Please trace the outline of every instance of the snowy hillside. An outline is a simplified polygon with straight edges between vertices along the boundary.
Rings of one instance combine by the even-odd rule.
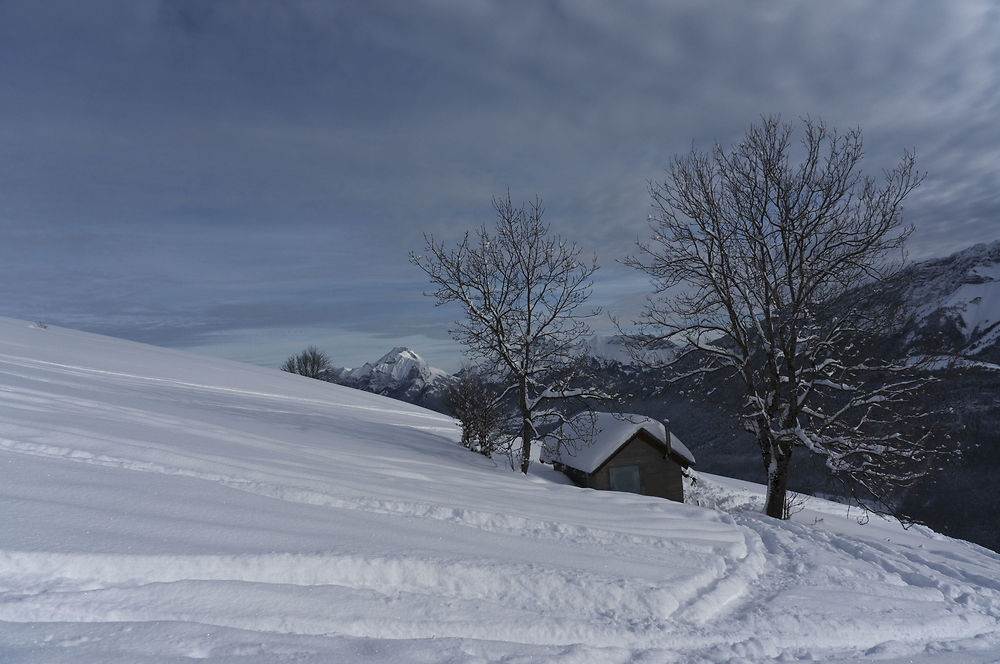
[[[899,277],[895,286],[902,291],[914,313],[909,329],[907,341],[915,345],[928,344],[932,349],[952,351],[993,360],[1000,359],[1000,241],[989,244],[979,244],[945,258],[921,262],[908,269]]]
[[[456,426],[444,416],[385,398],[292,374],[0,318],[0,662],[141,663],[203,660],[233,663],[316,662],[749,662],[778,661],[993,662],[1000,659],[1000,556],[974,545],[879,521],[861,526],[835,505],[813,499],[793,522],[774,522],[750,508],[760,502],[759,486],[702,476],[690,490],[691,504],[577,489],[537,464],[530,477],[516,475],[458,447]]]

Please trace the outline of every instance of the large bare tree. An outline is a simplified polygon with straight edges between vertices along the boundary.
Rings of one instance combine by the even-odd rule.
[[[583,365],[581,342],[589,332],[587,319],[599,314],[599,310],[586,308],[597,260],[584,261],[577,245],[551,233],[542,219],[544,210],[539,200],[515,207],[508,192],[506,197],[492,199],[498,220],[492,234],[484,225],[452,247],[427,235],[424,254],[411,253],[410,261],[426,273],[434,287],[437,304],[458,303],[465,312],[451,332],[483,370],[499,379],[506,389],[498,400],[511,393],[517,400],[517,422],[510,434],[521,438],[519,465],[522,472],[528,471],[532,441],[538,438],[538,427],[562,419],[559,401],[594,396],[594,391],[579,381]]]
[[[741,423],[756,438],[767,477],[766,514],[780,518],[785,514],[789,464],[796,446],[817,454],[864,506],[893,513],[892,491],[913,484],[928,467],[941,442],[928,434],[902,436],[895,420],[895,408],[911,399],[926,381],[910,362],[883,359],[865,343],[891,324],[889,296],[878,287],[902,265],[904,244],[912,229],[901,221],[902,202],[922,180],[912,152],[905,152],[897,165],[877,179],[861,173],[862,135],[858,128],[841,134],[818,121],[804,119],[799,142],[794,139],[795,127],[771,116],[750,127],[738,145],[673,158],[663,182],[652,182],[651,240],[638,243],[639,251],[624,262],[649,275],[655,289],[639,322],[642,343],[670,338],[685,348],[670,364],[676,378],[695,378],[722,371],[742,386]]]

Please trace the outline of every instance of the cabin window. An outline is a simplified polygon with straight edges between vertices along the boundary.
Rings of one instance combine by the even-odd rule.
[[[640,478],[638,465],[621,466],[613,467],[608,468],[610,489],[614,491],[619,491],[636,493],[640,493]]]

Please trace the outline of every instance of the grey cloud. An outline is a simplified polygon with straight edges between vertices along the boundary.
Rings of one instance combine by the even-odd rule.
[[[433,308],[406,256],[428,231],[445,240],[491,218],[490,196],[509,187],[514,198],[544,197],[552,226],[610,264],[646,232],[647,180],[658,178],[672,153],[733,141],[760,114],[818,115],[836,127],[863,126],[870,171],[893,165],[905,148],[916,147],[929,177],[906,209],[917,226],[912,253],[921,257],[996,237],[1000,221],[1000,166],[996,163],[1000,110],[1000,13],[990,2],[773,3],[769,2],[413,2],[401,3],[106,0],[35,2],[0,2],[0,222],[0,315],[59,315],[99,328],[101,319],[114,320],[115,333],[152,334],[160,343],[179,343],[194,330],[214,333],[281,320],[304,325],[339,324],[351,332],[443,335],[454,312]],[[642,279],[614,274],[598,291],[608,304],[643,291]]]

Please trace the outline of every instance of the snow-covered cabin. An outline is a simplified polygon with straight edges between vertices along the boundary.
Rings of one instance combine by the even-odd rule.
[[[666,498],[683,503],[682,470],[695,464],[694,457],[685,445],[661,422],[643,416],[624,414],[594,413],[594,433],[591,440],[556,444],[553,438],[544,441],[542,459],[564,473],[579,486],[601,490],[623,491]],[[574,423],[579,430],[588,428],[590,415],[582,413]]]

